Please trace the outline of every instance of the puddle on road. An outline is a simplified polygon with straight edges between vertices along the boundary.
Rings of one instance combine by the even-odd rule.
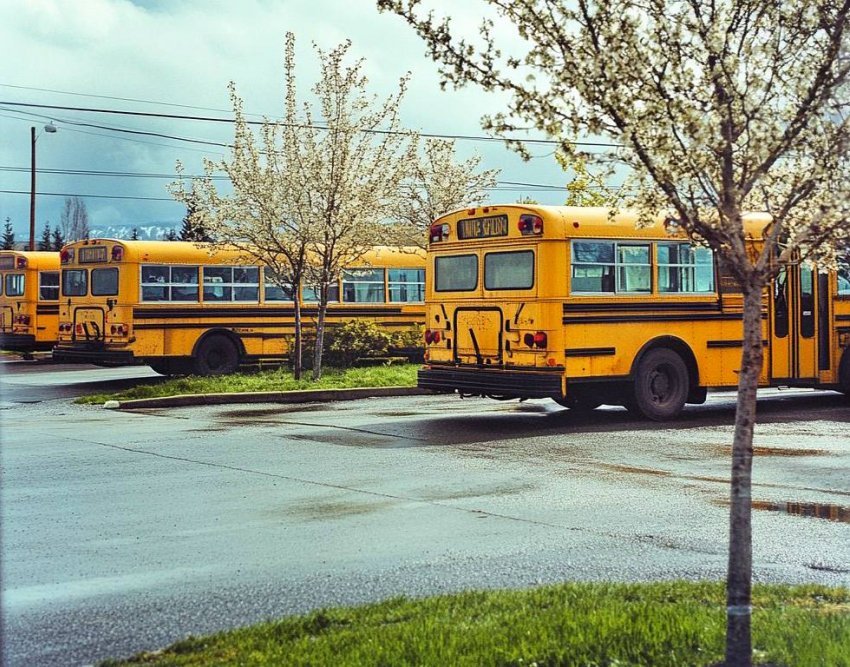
[[[661,476],[671,476],[672,472],[657,469],[636,467],[614,464],[606,464],[597,464],[601,467],[619,472],[635,473],[648,475]]]
[[[795,448],[775,447],[753,446],[753,455],[758,456],[802,457],[811,456],[821,456],[830,454],[826,450],[818,449]],[[714,452],[727,457],[731,456],[732,450],[731,446],[723,445],[714,448]]]
[[[344,518],[354,516],[371,514],[386,509],[395,504],[395,501],[357,502],[349,502],[337,501],[321,502],[309,501],[285,508],[283,513],[294,515],[306,521],[320,521]]]
[[[792,515],[810,517],[845,523],[850,523],[850,507],[845,507],[833,504],[819,503],[789,502],[776,502],[753,500],[752,505],[753,509],[768,511]],[[729,506],[729,500],[721,500],[714,503],[723,506]]]

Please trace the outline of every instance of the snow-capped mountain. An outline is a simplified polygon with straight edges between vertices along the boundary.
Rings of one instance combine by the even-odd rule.
[[[169,222],[147,222],[136,225],[122,224],[123,225],[93,226],[90,229],[90,238],[105,238],[128,239],[132,237],[134,227],[137,231],[139,240],[164,240],[168,232],[173,229],[175,232],[179,232],[181,226],[179,222],[175,223]]]

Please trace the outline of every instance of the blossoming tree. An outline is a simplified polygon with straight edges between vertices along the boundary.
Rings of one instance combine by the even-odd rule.
[[[399,244],[406,246],[417,246],[422,248],[426,246],[428,229],[433,221],[444,214],[461,208],[475,206],[487,200],[487,189],[496,185],[499,169],[479,170],[482,157],[475,155],[461,162],[455,159],[455,141],[438,139],[428,139],[424,142],[423,153],[411,169],[411,174],[402,186],[401,196],[393,215],[394,220],[398,222]]]
[[[570,140],[583,135],[605,136],[623,147],[605,157],[628,164],[640,186],[633,202],[643,223],[666,214],[695,241],[710,246],[724,266],[740,283],[743,295],[743,344],[732,456],[730,538],[727,584],[727,666],[751,665],[751,473],[756,391],[763,360],[761,307],[763,291],[785,261],[803,261],[831,267],[850,236],[850,204],[848,200],[848,45],[850,0],[552,0],[481,0],[517,38],[506,54],[494,35],[494,20],[486,14],[477,37],[465,28],[455,33],[451,21],[422,10],[422,0],[377,0],[379,8],[398,13],[422,36],[432,57],[440,63],[444,84],[473,84],[511,96],[505,112],[483,119],[486,126],[503,133],[516,129],[519,120],[559,140],[563,154],[575,151]],[[743,221],[745,210],[766,210],[773,216],[761,246],[748,242]]]
[[[311,102],[297,100],[294,33],[287,33],[285,53],[286,100],[283,120],[263,122],[258,144],[243,113],[241,101],[230,84],[236,124],[231,157],[219,162],[205,161],[205,177],[194,182],[192,191],[185,190],[181,181],[172,186],[173,195],[187,204],[193,194],[196,205],[204,211],[204,225],[217,244],[239,247],[272,269],[274,279],[293,296],[296,330],[295,368],[300,370],[302,329],[298,284],[311,285],[318,299],[313,378],[320,379],[326,314],[332,285],[346,268],[387,237],[387,221],[398,205],[403,183],[416,156],[418,137],[400,126],[399,107],[407,86],[407,77],[401,79],[398,91],[379,104],[368,92],[361,59],[346,67],[345,63],[350,41],[326,52],[317,47],[321,75],[312,90],[319,115]],[[212,177],[216,171],[224,171],[232,184],[232,194],[220,193]]]

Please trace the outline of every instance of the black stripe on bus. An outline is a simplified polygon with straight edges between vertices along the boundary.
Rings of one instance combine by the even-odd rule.
[[[616,348],[612,347],[598,347],[594,348],[572,348],[565,349],[565,357],[579,357],[602,356],[611,356],[616,354]]]
[[[238,316],[247,317],[294,317],[294,308],[228,307],[201,307],[162,308],[133,308],[133,318],[138,319],[217,318]],[[393,315],[424,316],[425,312],[405,312],[399,307],[335,307],[327,311],[328,317],[357,316],[378,316]],[[318,316],[318,308],[305,308],[301,310],[302,316],[309,317]]]
[[[59,314],[59,304],[37,304],[36,309],[36,314]]]
[[[707,348],[742,348],[744,340],[739,339],[737,340],[709,340],[706,344]],[[769,340],[762,340],[762,347],[769,347]]]
[[[839,334],[843,334],[850,333],[850,327],[837,327],[836,332]]]
[[[836,315],[835,317],[836,321],[850,321],[850,315],[845,315],[841,314],[843,315]]]
[[[202,329],[216,326],[227,329],[242,328],[290,329],[295,330],[295,322],[269,322],[241,321],[239,322],[191,322],[169,323],[141,323],[133,325],[135,330],[182,329]],[[420,322],[390,322],[378,322],[378,326],[392,327],[415,326]],[[329,317],[326,321],[327,326],[332,328],[343,324],[337,318]],[[313,328],[313,323],[306,323],[308,328]]]
[[[563,312],[585,312],[589,311],[600,312],[607,312],[628,311],[632,312],[649,311],[702,311],[707,310],[720,311],[720,305],[718,301],[706,302],[656,302],[649,303],[645,302],[601,303],[563,303]]]
[[[693,314],[671,315],[626,315],[618,316],[598,315],[579,317],[574,316],[562,318],[563,324],[591,324],[653,322],[675,322],[727,320],[732,321],[741,321],[743,316],[741,313],[695,313]],[[766,313],[762,313],[762,320],[767,318]]]

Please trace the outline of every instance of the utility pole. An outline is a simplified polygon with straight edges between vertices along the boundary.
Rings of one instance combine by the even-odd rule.
[[[30,234],[29,251],[35,251],[35,213],[36,191],[36,129],[33,125],[31,128],[31,185],[30,208]]]

